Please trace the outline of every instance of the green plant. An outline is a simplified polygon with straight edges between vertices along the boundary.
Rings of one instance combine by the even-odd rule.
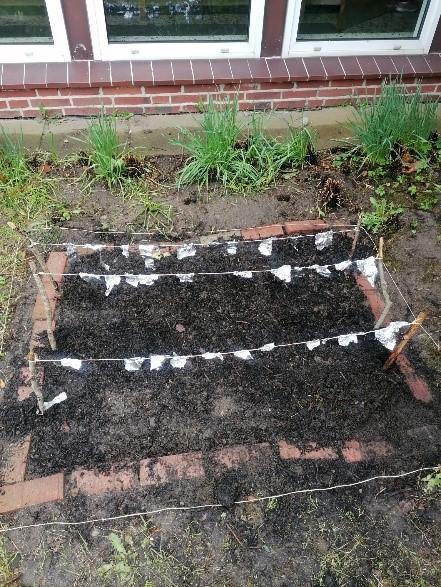
[[[140,210],[136,218],[142,218],[142,224],[143,230],[155,230],[167,235],[171,230],[173,224],[171,206],[157,201],[153,198],[159,197],[157,193],[153,191],[147,181],[140,179],[127,179],[122,188],[122,193],[124,198],[133,202]]]
[[[430,211],[438,204],[439,200],[439,195],[429,192],[423,195],[417,200],[418,208],[424,211]]]
[[[126,171],[125,156],[125,150],[124,146],[120,144],[118,137],[115,117],[110,116],[100,115],[97,119],[91,122],[87,130],[87,137],[85,141],[90,152],[89,157],[90,165],[94,172],[96,178],[102,181],[110,188],[116,185],[121,185]]]
[[[371,103],[366,100],[359,100],[356,106],[356,117],[348,126],[363,153],[366,160],[370,165],[388,165],[394,156],[399,155],[399,150],[408,150],[415,156],[419,158],[425,157],[431,149],[430,136],[436,126],[436,102],[424,102],[421,93],[421,89],[418,85],[414,93],[408,94],[404,85],[398,82],[391,81],[382,85],[381,93]]]
[[[14,572],[12,566],[17,553],[12,554],[7,551],[4,539],[0,537],[0,585],[11,585],[16,584],[20,576]]]
[[[217,105],[211,98],[203,109],[203,113],[200,132],[195,133],[185,129],[180,129],[181,138],[173,143],[180,146],[191,155],[178,175],[178,186],[196,183],[199,187],[208,186],[210,181],[218,181],[227,189],[238,192],[247,192],[261,189],[271,184],[282,170],[302,166],[312,147],[311,137],[306,128],[298,131],[290,129],[288,140],[283,141],[264,135],[262,117],[253,115],[249,126],[237,121],[238,107],[237,99],[224,101]]]
[[[404,210],[404,209],[390,202],[383,198],[378,198],[371,197],[370,200],[373,210],[369,212],[363,212],[361,215],[361,224],[368,230],[377,233],[385,228],[401,214]]]
[[[435,491],[436,490],[441,489],[441,465],[432,473],[423,478],[424,486],[424,490],[427,492]]]

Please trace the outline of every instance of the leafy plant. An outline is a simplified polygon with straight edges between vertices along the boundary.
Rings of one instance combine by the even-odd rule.
[[[429,492],[441,489],[441,467],[438,467],[437,470],[423,478],[425,492]]]
[[[431,149],[430,136],[436,126],[436,102],[424,102],[420,86],[417,86],[415,92],[411,94],[407,93],[404,85],[398,82],[383,83],[380,95],[371,103],[366,100],[359,100],[356,106],[356,117],[348,126],[369,164],[383,166],[389,164],[395,155],[399,155],[399,150],[406,150],[419,158],[424,158]]]
[[[124,146],[120,144],[117,133],[115,117],[101,115],[95,120],[91,122],[87,130],[87,134],[86,143],[90,152],[89,157],[90,166],[91,166],[97,179],[102,181],[110,188],[116,185],[121,185],[126,169],[124,154]]]
[[[249,126],[237,121],[238,107],[237,99],[216,104],[210,99],[203,112],[200,132],[196,133],[181,128],[181,139],[173,142],[191,154],[183,168],[178,175],[178,187],[194,183],[200,186],[208,186],[210,181],[218,181],[227,189],[238,192],[247,192],[261,189],[271,184],[283,169],[301,167],[312,147],[311,136],[305,128],[299,131],[290,129],[288,140],[283,142],[277,139],[266,136],[263,130],[262,118],[254,115]]]
[[[390,202],[383,198],[378,198],[371,197],[370,200],[373,210],[369,212],[365,212],[361,214],[361,224],[368,230],[377,233],[389,225],[404,211],[404,209]]]

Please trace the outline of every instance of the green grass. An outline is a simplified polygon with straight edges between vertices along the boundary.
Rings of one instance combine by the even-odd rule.
[[[90,123],[87,132],[85,142],[89,151],[89,162],[96,178],[106,184],[109,189],[116,186],[121,186],[126,172],[125,156],[125,147],[119,141],[116,126],[116,121],[115,117],[102,115]]]
[[[3,131],[0,135],[0,356],[4,353],[7,330],[18,288],[19,278],[24,276],[26,272],[24,249],[26,244],[20,236],[18,231],[11,228],[7,222],[12,222],[20,231],[25,230],[32,223],[54,218],[64,218],[68,212],[68,207],[54,196],[54,180],[46,176],[39,165],[37,170],[33,169],[28,161],[27,154],[24,148],[22,135],[14,138]]]
[[[0,538],[0,585],[17,585],[19,583],[13,580],[17,577],[18,582],[18,577],[14,571],[12,567],[14,561],[17,556],[17,553],[11,553],[6,547],[4,538]]]
[[[362,99],[357,103],[355,119],[349,123],[348,127],[355,139],[367,163],[376,166],[388,165],[398,155],[403,151],[407,151],[417,158],[424,158],[432,148],[430,136],[436,127],[437,102],[424,102],[419,85],[413,94],[407,93],[405,86],[398,82],[382,83],[381,93],[371,102]]]
[[[143,230],[159,232],[165,236],[171,232],[173,225],[171,206],[158,201],[159,193],[153,190],[148,180],[138,179],[126,179],[122,187],[122,194],[125,199],[131,201],[139,212],[136,219],[140,220]]]
[[[290,129],[289,137],[285,142],[265,135],[263,128],[263,118],[254,114],[249,125],[238,121],[238,106],[237,99],[216,103],[210,98],[207,105],[203,108],[201,126],[199,132],[193,132],[186,129],[180,129],[181,138],[173,143],[180,146],[190,155],[177,178],[178,187],[185,185],[195,184],[200,187],[208,187],[209,182],[219,182],[227,190],[238,192],[248,192],[263,189],[272,184],[284,169],[300,168],[304,164],[307,156],[312,147],[311,137],[305,129],[299,130]]]
[[[366,229],[375,233],[379,233],[388,227],[403,213],[404,209],[388,201],[384,198],[377,198],[371,197],[370,200],[372,207],[371,211],[363,212],[361,215],[361,223]]]

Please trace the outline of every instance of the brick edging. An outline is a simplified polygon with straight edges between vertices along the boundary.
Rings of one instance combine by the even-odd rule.
[[[278,57],[246,59],[204,59],[109,61],[74,61],[63,63],[0,63],[0,89],[7,90],[45,88],[80,88],[134,86],[140,85],[148,87],[186,85],[211,85],[241,83],[274,83],[314,81],[320,82],[359,79],[372,80],[387,79],[391,76],[401,76],[405,78],[437,78],[441,76],[441,54],[436,52],[423,55],[396,55],[324,57],[300,57],[284,58]]]
[[[281,440],[274,444],[266,443],[225,447],[204,454],[200,451],[148,458],[123,468],[114,466],[107,472],[99,472],[95,470],[78,469],[66,475],[62,472],[48,476],[28,480],[24,480],[24,470],[21,475],[21,479],[0,486],[0,514],[11,513],[24,508],[62,500],[66,497],[75,497],[79,495],[96,496],[118,492],[130,491],[144,487],[155,487],[182,481],[191,481],[205,479],[207,470],[212,471],[214,478],[222,476],[224,472],[238,469],[249,464],[259,465],[263,460],[268,460],[276,456],[282,461],[315,462],[341,459],[349,465],[359,464],[373,459],[390,457],[394,452],[392,445],[382,440],[364,442],[356,440],[345,441],[339,448],[324,447],[313,443],[297,445]]]

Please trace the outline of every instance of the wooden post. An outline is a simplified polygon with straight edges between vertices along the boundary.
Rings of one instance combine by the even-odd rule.
[[[395,349],[392,352],[387,360],[384,365],[384,371],[390,368],[396,360],[399,355],[414,335],[423,322],[427,316],[426,312],[420,312],[417,317],[414,323],[410,327],[404,335],[402,339]]]
[[[37,273],[37,269],[35,263],[29,259],[29,265],[34,278],[45,309],[46,317],[46,323],[48,339],[52,350],[56,350],[57,346],[53,332],[52,324],[53,320],[52,313],[47,293],[39,275]]]
[[[361,222],[361,218],[359,218],[354,233],[354,237],[351,250],[349,257],[349,260],[353,261],[352,260],[358,242],[360,231]]]
[[[383,256],[384,239],[380,236],[379,244],[378,261],[380,282],[382,290],[383,297],[385,302],[384,308],[381,314],[374,327],[376,329],[381,327],[389,311],[392,304],[387,290],[387,283],[384,275]]]
[[[36,369],[36,357],[35,353],[31,352],[29,354],[29,373],[31,386],[32,390],[36,397],[40,415],[43,415],[44,411],[44,401],[43,396],[38,380]]]

